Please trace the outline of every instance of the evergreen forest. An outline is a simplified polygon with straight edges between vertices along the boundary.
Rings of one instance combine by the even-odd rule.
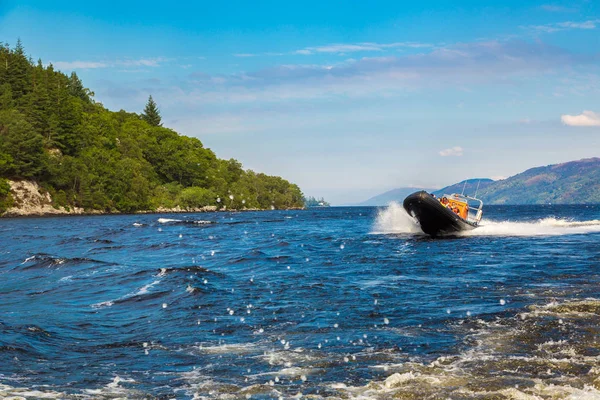
[[[0,212],[11,204],[10,187],[7,180],[34,180],[52,196],[54,206],[73,207],[110,212],[131,212],[181,206],[187,209],[208,206],[231,209],[255,208],[259,209],[303,207],[303,196],[298,186],[276,176],[270,176],[244,169],[238,161],[220,159],[198,139],[181,135],[162,125],[159,109],[151,96],[142,114],[123,111],[110,111],[94,99],[94,93],[85,87],[75,72],[68,75],[54,69],[52,64],[44,65],[40,59],[36,63],[26,55],[22,44],[19,40],[13,49],[8,45],[0,45]]]

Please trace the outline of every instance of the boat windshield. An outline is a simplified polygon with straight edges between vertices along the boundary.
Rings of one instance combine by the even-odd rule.
[[[445,195],[443,196],[448,199],[450,203],[453,203],[457,205],[459,209],[465,209],[461,216],[465,219],[470,222],[479,223],[482,217],[483,202],[479,199],[472,197],[454,193],[455,194]]]

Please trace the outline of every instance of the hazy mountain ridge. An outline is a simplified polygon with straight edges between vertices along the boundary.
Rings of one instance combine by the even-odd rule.
[[[506,179],[494,181],[486,178],[476,179],[469,179],[432,192],[437,196],[454,193],[462,193],[473,196],[477,191],[477,196],[487,204],[595,204],[600,203],[600,158],[595,157],[562,163],[532,168]],[[359,205],[383,205],[392,201],[402,202],[404,197],[415,191],[422,190],[432,191],[431,189],[409,188],[395,189],[374,197]],[[389,199],[386,203],[380,202]]]
[[[414,192],[421,190],[430,191],[435,189],[422,188],[408,187],[400,187],[402,188],[393,189],[373,197],[356,205],[361,206],[383,206],[388,204],[393,201],[400,203],[404,200],[405,197]]]
[[[494,182],[482,190],[480,189],[479,197],[487,204],[591,204],[600,203],[600,158],[590,158],[558,164],[532,168],[509,178]]]
[[[436,196],[440,197],[444,194],[461,193],[471,196],[475,195],[477,193],[478,196],[486,188],[495,182],[494,180],[487,178],[475,178],[473,179],[468,179],[452,185],[440,189],[433,192]]]

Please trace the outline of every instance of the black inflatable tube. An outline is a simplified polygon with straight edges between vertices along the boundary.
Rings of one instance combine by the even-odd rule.
[[[444,206],[435,198],[425,191],[419,191],[410,195],[404,200],[403,205],[408,214],[412,216],[418,221],[423,232],[429,235],[434,236],[456,233],[461,231],[474,229],[477,225],[464,219],[449,209]]]

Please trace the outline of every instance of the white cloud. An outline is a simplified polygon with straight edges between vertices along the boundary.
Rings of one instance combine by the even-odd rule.
[[[88,69],[107,68],[109,64],[102,62],[79,61],[65,62],[60,61],[52,63],[54,64],[52,65],[58,69],[66,69],[70,70],[75,69]]]
[[[539,8],[545,11],[552,12],[576,12],[577,10],[578,9],[549,4],[545,4],[539,7]]]
[[[120,60],[115,62],[115,65],[130,66],[141,66],[156,67],[165,62],[169,60],[169,59],[161,57],[156,58],[143,59],[133,60]]]
[[[159,57],[156,58],[128,59],[123,60],[107,61],[61,61],[53,62],[53,65],[58,69],[74,70],[79,69],[99,69],[104,68],[127,67],[157,67],[170,59]]]
[[[333,53],[342,54],[354,52],[361,52],[384,51],[385,49],[400,48],[430,48],[434,46],[428,43],[408,42],[378,43],[368,42],[360,42],[362,43],[344,44],[332,44],[320,46],[308,47],[293,52],[293,54],[305,55],[309,55],[317,53]]]
[[[594,19],[590,20],[578,22],[568,21],[557,23],[542,25],[535,25],[524,27],[525,28],[540,32],[551,33],[561,31],[577,29],[588,30],[596,29],[600,23],[600,19]]]
[[[583,127],[600,126],[600,114],[590,111],[583,111],[583,113],[579,115],[562,115],[561,119],[564,125]]]
[[[597,57],[584,54],[575,53],[539,42],[510,41],[506,42],[492,41],[484,42],[464,43],[448,46],[417,54],[398,54],[382,57],[364,57],[342,61],[336,64],[291,64],[271,66],[257,70],[228,74],[209,74],[198,71],[191,73],[186,80],[164,88],[171,95],[165,96],[174,102],[196,106],[203,104],[249,104],[257,102],[277,102],[316,99],[388,97],[424,89],[438,90],[442,87],[454,86],[460,88],[470,87],[474,84],[516,83],[525,78],[550,72],[554,73],[562,68],[597,63]]]
[[[439,155],[444,157],[449,156],[462,156],[463,154],[463,148],[459,146],[454,147],[442,150],[439,153]]]
[[[243,58],[252,57],[256,56],[256,54],[248,53],[236,53],[232,55],[235,57],[239,57]]]
[[[568,29],[595,29],[600,20],[587,20],[589,21],[579,22],[573,22],[569,21],[557,24],[561,27]]]

